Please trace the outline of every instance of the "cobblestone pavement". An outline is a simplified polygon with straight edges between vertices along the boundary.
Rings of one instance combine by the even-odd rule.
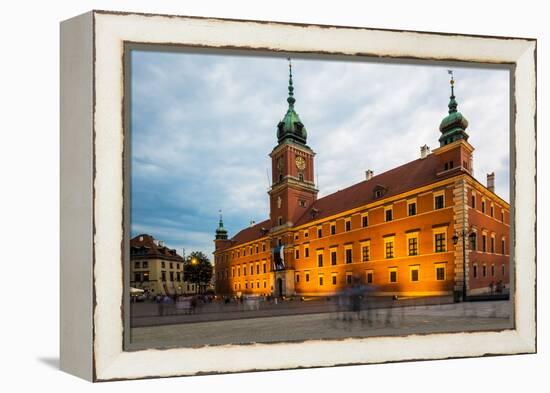
[[[499,330],[513,327],[512,318],[512,304],[508,301],[488,301],[482,302],[388,308],[374,309],[370,311],[363,311],[359,314],[344,312],[334,312],[254,318],[141,327],[131,328],[131,342],[137,348],[158,347],[156,348],[249,343],[270,343],[284,341],[301,341],[311,339],[340,339],[350,337],[359,337],[418,334],[445,332],[486,330]]]

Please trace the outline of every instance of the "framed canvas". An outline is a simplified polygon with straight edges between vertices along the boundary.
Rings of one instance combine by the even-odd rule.
[[[61,23],[61,369],[91,381],[130,379],[529,353],[536,353],[536,39],[496,37],[162,15],[92,11]]]

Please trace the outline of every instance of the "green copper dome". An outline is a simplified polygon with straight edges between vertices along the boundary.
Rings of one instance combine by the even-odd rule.
[[[451,77],[451,94],[448,106],[449,109],[448,114],[442,121],[439,128],[442,134],[439,139],[441,147],[460,139],[468,140],[469,136],[465,131],[468,126],[468,121],[461,113],[456,110],[458,105],[454,95],[454,79]]]
[[[277,134],[278,142],[280,143],[286,140],[290,140],[302,144],[306,144],[307,138],[307,131],[300,119],[298,114],[294,109],[295,100],[293,91],[294,91],[292,76],[292,69],[289,58],[289,84],[288,88],[289,94],[287,101],[289,105],[288,109],[283,119],[278,124],[277,129]]]

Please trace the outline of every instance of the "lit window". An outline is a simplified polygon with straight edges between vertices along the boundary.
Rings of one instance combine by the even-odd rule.
[[[394,243],[393,239],[389,240],[385,240],[385,258],[389,259],[394,257]]]
[[[435,236],[435,252],[445,252],[446,250],[446,244],[445,233],[436,233]]]
[[[365,262],[369,261],[370,257],[370,245],[368,244],[364,244],[366,245],[362,245],[362,261]]]
[[[408,238],[408,255],[410,256],[414,256],[418,255],[418,240],[417,236],[413,236]]]

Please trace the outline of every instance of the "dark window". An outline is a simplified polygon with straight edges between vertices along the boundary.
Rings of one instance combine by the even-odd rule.
[[[370,257],[370,251],[369,246],[363,246],[362,249],[362,261],[364,262],[369,261]]]
[[[449,169],[449,165],[446,161],[444,164],[444,169],[445,171]]]
[[[501,211],[501,221],[504,222],[504,211]]]
[[[180,281],[181,279],[181,277],[180,272],[177,272],[176,275],[176,281]]]
[[[173,269],[173,264],[174,263],[170,262],[170,269]]]
[[[409,204],[408,205],[408,214],[409,216],[413,216],[416,215],[416,203],[411,203]]]
[[[331,224],[330,229],[331,231],[331,235],[334,235],[336,232],[336,228],[335,224]]]
[[[255,247],[255,252],[258,253],[259,249],[257,244]]]
[[[337,284],[337,276],[333,275],[335,276],[332,276],[332,284],[335,285]]]
[[[304,253],[306,258],[309,257],[309,249],[307,246],[304,250]]]
[[[262,243],[262,252],[265,252],[266,248],[265,242],[263,245]]]
[[[322,236],[322,228],[318,228],[317,230],[317,234],[318,238],[321,238]]]
[[[351,220],[347,220],[349,221],[345,221],[345,231],[350,231],[351,229]]]
[[[295,259],[299,259],[299,249],[296,249],[295,252]]]
[[[282,225],[283,221],[282,217],[279,217],[278,220],[278,224],[279,226]]]
[[[300,282],[300,275],[298,274],[296,274],[296,282]]]
[[[386,258],[393,258],[394,256],[394,245],[393,241],[387,241],[385,244],[385,252]]]
[[[309,230],[306,230],[304,233],[304,238],[307,238],[309,235]]]
[[[266,288],[266,281],[263,281],[263,287]]]
[[[304,177],[303,173],[299,173],[299,179],[302,183],[304,181]]]
[[[494,217],[494,206],[491,206],[490,209],[490,216],[493,217]]]
[[[349,248],[345,250],[345,255],[347,265],[348,264],[352,263],[352,250],[353,249]]]
[[[435,209],[440,209],[444,208],[444,197],[443,195],[439,195],[435,197]]]
[[[473,277],[476,278],[477,278],[478,274],[477,273],[477,265],[473,265]]]
[[[149,281],[149,272],[143,272],[143,281]]]
[[[323,276],[320,276],[319,279],[319,285],[322,286],[323,284]]]
[[[495,266],[493,265],[491,265],[491,276],[495,276]]]
[[[367,227],[368,225],[368,216],[363,216],[362,219],[362,225],[363,227]]]
[[[250,274],[253,275],[254,273],[253,269],[253,265],[251,263],[250,268]]]
[[[161,262],[161,268],[165,268],[165,262]]]
[[[142,263],[142,267],[144,268],[148,268],[148,261],[143,261]]]
[[[396,283],[397,281],[397,272],[396,270],[392,270],[391,272],[390,270],[390,283]]]
[[[487,275],[487,270],[486,265],[483,265],[482,268],[482,273],[483,277],[486,277]]]
[[[408,255],[410,256],[414,256],[418,255],[418,238],[414,237],[412,237],[408,239]]]
[[[323,265],[323,254],[318,254],[318,267],[322,267]]]
[[[347,274],[346,277],[346,284],[348,284],[348,285],[352,283],[352,276],[351,274]]]
[[[260,272],[260,267],[258,263],[256,266],[256,274],[259,274]]]
[[[331,251],[331,263],[332,265],[336,265],[337,263],[337,252],[335,251]]]
[[[495,253],[495,238],[493,237],[491,237],[491,253]]]
[[[309,282],[310,277],[308,272],[307,274],[306,272],[305,277],[305,281],[308,282]]]
[[[134,273],[134,281],[136,282],[140,282],[141,280],[141,273]]]
[[[371,272],[367,272],[367,283],[370,284],[373,282],[373,273]]]
[[[165,271],[161,271],[161,279],[162,281],[166,281],[166,273]]]
[[[503,265],[505,264],[501,265],[501,273],[504,277],[505,273],[505,265]]]
[[[475,195],[472,195],[471,200],[471,207],[475,209],[476,207],[476,199]]]
[[[174,272],[172,271],[169,272],[170,281],[174,281]]]
[[[375,198],[378,198],[382,196],[383,195],[383,191],[379,189],[375,191]]]
[[[477,234],[478,233],[474,232],[474,236],[472,236],[470,237],[471,245],[471,250],[476,251],[477,249]]]
[[[240,271],[241,273],[240,265],[237,269],[237,273],[240,278]]]
[[[445,268],[443,267],[436,267],[436,280],[441,281],[443,281],[445,278]]]
[[[482,208],[482,212],[485,213],[486,211],[486,205],[485,201],[482,201],[482,206],[481,204]]]
[[[306,201],[304,200],[299,200],[299,206],[301,207],[305,207],[306,205]]]
[[[266,264],[264,261],[263,266],[263,273],[266,273]]]
[[[138,261],[136,262],[135,263],[135,268],[140,268],[140,262]]]
[[[485,252],[487,251],[486,237],[487,236],[483,234],[482,237],[482,251]]]
[[[412,269],[411,272],[411,281],[415,282],[418,281],[419,281],[419,270],[417,269]]]
[[[445,234],[443,233],[437,233],[439,234],[435,234],[435,252],[445,252],[446,250]]]
[[[385,211],[385,221],[392,221],[393,217],[393,213],[392,209],[389,209]]]
[[[501,254],[503,254],[504,256],[505,252],[505,241],[503,238],[501,241]]]

